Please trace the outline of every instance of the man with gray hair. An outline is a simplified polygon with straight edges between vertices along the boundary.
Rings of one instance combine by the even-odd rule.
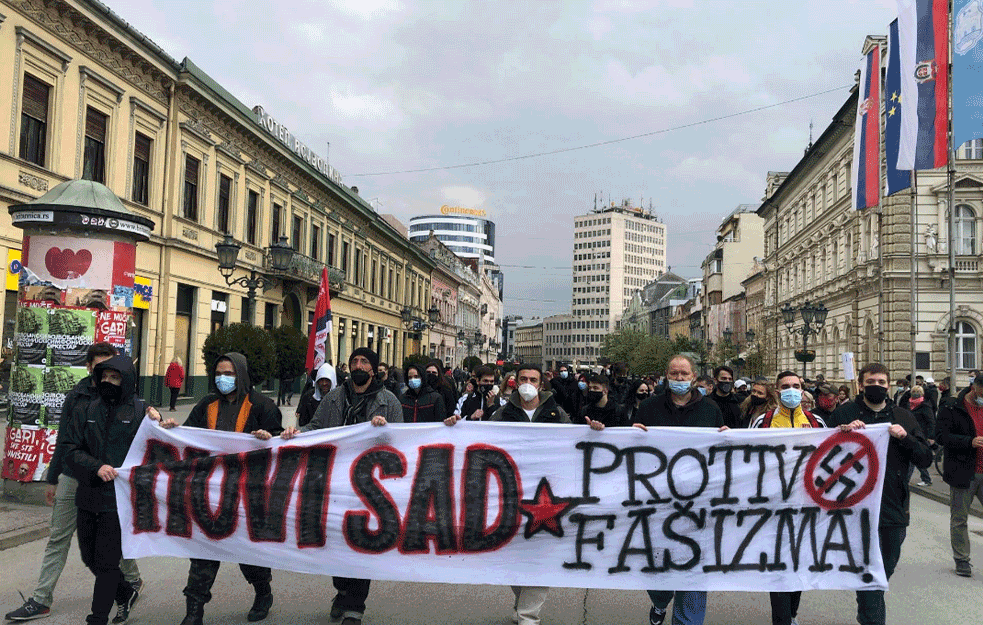
[[[650,398],[641,403],[636,414],[634,426],[646,431],[648,427],[716,427],[721,430],[727,430],[720,408],[713,402],[694,390],[693,384],[696,377],[696,367],[692,358],[683,354],[677,354],[670,359],[666,373],[667,392]],[[669,602],[675,598],[672,623],[684,623],[692,625],[703,625],[706,609],[707,593],[703,591],[677,590],[649,590],[649,595],[653,605],[649,613],[650,625],[662,625],[665,619]]]

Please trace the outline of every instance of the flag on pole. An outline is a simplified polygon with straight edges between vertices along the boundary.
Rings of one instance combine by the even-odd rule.
[[[949,20],[948,0],[898,0],[899,47],[901,74],[901,95],[903,103],[897,168],[903,170],[918,170],[940,168],[947,165],[948,101],[948,65],[949,53],[948,24]]]
[[[314,371],[326,362],[330,336],[332,332],[332,315],[330,301],[329,281],[327,269],[323,267],[318,296],[316,303],[314,317],[309,333],[309,342],[306,363],[307,372]]]
[[[983,42],[983,0],[953,0],[952,83],[953,147],[955,148],[971,140],[983,137]]]
[[[885,125],[884,136],[887,166],[887,190],[886,195],[891,195],[901,190],[911,188],[911,173],[907,170],[899,170],[897,166],[901,127],[901,112],[905,102],[901,95],[901,80],[900,59],[898,41],[898,21],[894,20],[890,25],[889,29],[886,79],[884,95],[885,103]]]
[[[877,205],[879,201],[880,183],[880,70],[881,48],[878,43],[868,51],[861,69],[857,115],[854,142],[852,177],[854,208],[858,210]]]

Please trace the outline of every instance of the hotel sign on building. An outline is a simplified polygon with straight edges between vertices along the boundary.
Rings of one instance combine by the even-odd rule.
[[[260,126],[302,159],[330,179],[339,184],[343,184],[342,177],[338,171],[329,165],[326,159],[321,157],[293,135],[286,126],[280,123],[271,116],[260,106],[255,106],[253,111]]]

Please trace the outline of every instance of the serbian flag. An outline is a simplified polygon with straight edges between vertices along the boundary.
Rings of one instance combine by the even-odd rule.
[[[852,177],[854,208],[858,210],[878,205],[880,192],[880,71],[881,49],[879,43],[870,49],[861,68],[858,105],[854,142]]]
[[[332,314],[330,304],[329,277],[327,269],[323,267],[318,296],[315,308],[314,318],[309,331],[309,342],[306,363],[306,368],[308,372],[314,371],[325,363],[328,346],[328,340],[332,331]]]
[[[900,143],[897,165],[899,170],[919,170],[941,168],[947,165],[948,98],[949,24],[948,0],[898,0],[899,46],[901,74],[901,96],[903,101]]]
[[[887,65],[884,96],[885,118],[884,136],[886,160],[886,170],[887,196],[911,187],[911,173],[907,170],[901,170],[896,167],[900,143],[901,115],[905,103],[901,95],[901,81],[900,58],[898,47],[898,23],[896,19],[890,24],[888,42]]]

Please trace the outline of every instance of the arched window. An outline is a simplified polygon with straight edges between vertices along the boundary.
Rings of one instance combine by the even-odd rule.
[[[976,348],[977,348],[976,332],[971,324],[961,321],[956,323],[956,341],[957,363],[959,369],[973,369],[977,368]]]
[[[956,254],[965,255],[975,255],[975,212],[969,205],[956,205],[955,228]]]

